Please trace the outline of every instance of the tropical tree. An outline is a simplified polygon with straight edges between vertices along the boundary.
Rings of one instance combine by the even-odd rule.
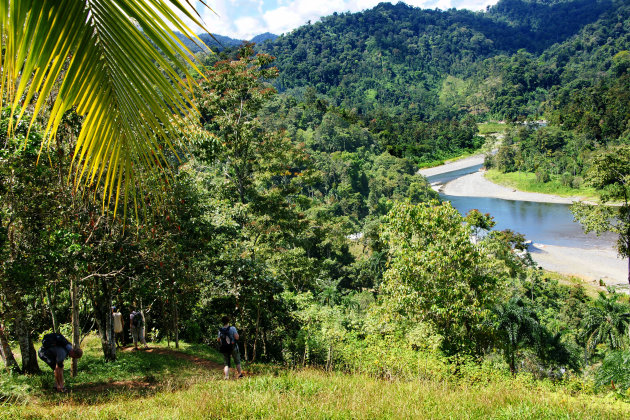
[[[589,183],[601,192],[601,205],[593,205],[577,202],[571,208],[576,221],[580,222],[586,232],[593,231],[599,234],[609,231],[618,234],[618,238],[616,246],[619,256],[628,259],[628,281],[630,285],[630,146],[625,145],[601,153],[595,157],[587,176]],[[614,206],[605,205],[611,201],[620,201],[620,205]]]
[[[604,292],[600,292],[598,298],[593,305],[590,307],[586,316],[582,322],[583,334],[586,339],[586,350],[592,353],[598,344],[607,344],[612,350],[622,349],[626,347],[628,342],[628,335],[630,332],[630,307],[618,301],[619,296],[616,292],[607,297]]]
[[[172,114],[187,115],[194,109],[190,95],[192,81],[187,65],[196,71],[189,50],[174,33],[171,27],[200,42],[178,13],[203,28],[189,0],[67,0],[49,1],[27,0],[0,0],[0,28],[2,52],[0,62],[1,106],[9,106],[18,119],[7,128],[10,134],[24,121],[31,126],[40,115],[46,118],[42,148],[55,139],[63,116],[68,110],[73,109],[84,118],[74,149],[72,170],[75,184],[101,185],[105,192],[102,196],[103,205],[109,204],[114,197],[116,208],[122,195],[125,209],[131,196],[137,205],[135,179],[146,173],[162,176],[169,166],[163,149],[175,149],[174,125],[179,124]]]
[[[445,338],[443,346],[447,352],[470,351],[479,351],[482,346],[482,339],[486,334],[484,320],[497,291],[499,278],[491,269],[491,260],[480,246],[471,241],[471,227],[463,224],[464,218],[448,202],[440,204],[434,201],[417,205],[406,203],[396,203],[388,214],[384,228],[384,236],[388,241],[390,256],[389,267],[384,274],[382,289],[386,298],[387,306],[407,319],[432,323]]]
[[[512,374],[516,374],[516,355],[519,349],[527,345],[533,345],[539,340],[540,326],[536,315],[519,297],[513,297],[506,303],[498,305],[494,311],[495,318],[494,327],[503,350],[504,357],[510,368]]]

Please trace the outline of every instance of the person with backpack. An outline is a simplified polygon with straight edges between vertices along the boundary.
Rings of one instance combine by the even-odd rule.
[[[133,310],[130,315],[130,321],[131,333],[135,350],[138,350],[138,342],[140,341],[143,345],[146,350],[148,347],[145,338],[145,327],[144,316],[141,311]]]
[[[229,325],[231,319],[227,316],[223,316],[222,319],[223,327],[219,329],[218,335],[219,351],[223,354],[224,360],[224,379],[229,379],[229,370],[231,366],[231,357],[233,358],[238,374],[237,378],[242,378],[243,376],[241,368],[240,354],[238,345],[239,335],[235,327]]]
[[[40,358],[54,370],[55,385],[57,392],[65,392],[63,372],[63,362],[68,356],[74,359],[82,358],[83,352],[79,347],[73,348],[71,344],[63,335],[56,333],[50,333],[43,336],[42,345],[38,352]]]

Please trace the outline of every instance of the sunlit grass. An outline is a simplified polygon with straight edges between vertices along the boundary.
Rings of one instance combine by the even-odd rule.
[[[71,398],[52,404],[35,403],[23,406],[7,406],[1,417],[96,418],[130,418],[147,419],[170,418],[265,418],[282,419],[305,418],[313,419],[348,418],[366,419],[381,418],[407,418],[430,419],[455,418],[513,418],[517,419],[536,418],[627,418],[630,414],[630,405],[620,401],[587,395],[572,395],[567,392],[552,391],[525,379],[494,380],[474,385],[465,385],[443,381],[424,381],[390,382],[359,375],[331,374],[313,370],[300,371],[286,371],[277,376],[261,375],[238,381],[209,380],[196,383],[187,389],[163,390],[149,396],[113,400],[95,405],[78,403]]]
[[[536,381],[526,375],[514,377],[499,371],[461,366],[456,375],[429,377],[425,375],[390,381],[361,374],[329,373],[313,369],[293,370],[276,365],[247,365],[248,375],[245,379],[224,381],[219,367],[213,361],[221,356],[208,346],[180,343],[181,354],[202,358],[203,365],[183,359],[184,355],[138,351],[121,353],[118,362],[106,363],[101,360],[99,340],[91,336],[85,344],[86,354],[82,360],[79,376],[69,381],[70,394],[57,394],[52,391],[52,372],[46,370],[42,376],[25,377],[1,374],[2,390],[21,385],[20,398],[4,401],[0,407],[0,419],[31,418],[80,419],[198,419],[202,418],[337,419],[382,419],[415,418],[419,419],[554,418],[629,418],[630,404],[612,397],[603,397],[584,390],[579,380],[556,384],[546,381]],[[153,344],[156,351],[166,351],[164,344]]]
[[[495,183],[522,191],[549,194],[567,197],[579,197],[590,200],[596,201],[599,197],[595,189],[588,187],[584,187],[577,189],[563,185],[559,180],[555,179],[545,183],[541,183],[537,182],[535,174],[526,172],[518,172],[502,173],[497,170],[488,170],[485,175],[487,179]]]
[[[477,125],[480,135],[494,134],[499,133],[504,133],[507,129],[507,125],[495,122],[486,122],[482,123],[478,123]]]

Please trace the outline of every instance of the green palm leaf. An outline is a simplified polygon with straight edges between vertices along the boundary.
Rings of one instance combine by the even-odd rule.
[[[174,149],[177,141],[173,134],[177,127],[173,115],[187,115],[195,110],[189,95],[192,87],[188,66],[198,72],[190,57],[191,53],[172,32],[171,27],[202,43],[176,13],[175,9],[201,27],[200,17],[189,12],[185,5],[190,0],[0,0],[0,29],[2,33],[1,81],[0,92],[3,107],[8,105],[20,120],[27,109],[31,115],[29,125],[33,123],[45,107],[46,101],[53,100],[45,131],[43,148],[54,139],[64,113],[74,107],[84,120],[74,151],[73,166],[75,185],[102,185],[104,209],[114,198],[116,210],[122,195],[125,209],[131,193],[135,199],[135,186],[141,174],[153,176],[162,174],[168,167],[161,145]],[[176,70],[183,72],[182,78]]]

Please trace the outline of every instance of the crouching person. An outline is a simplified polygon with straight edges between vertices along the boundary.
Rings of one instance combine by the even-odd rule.
[[[69,356],[77,359],[82,357],[83,351],[79,348],[73,348],[71,344],[63,335],[55,333],[51,333],[44,336],[42,342],[42,347],[39,349],[38,354],[41,359],[53,369],[54,373],[56,390],[60,392],[65,392],[63,372],[63,361]]]

